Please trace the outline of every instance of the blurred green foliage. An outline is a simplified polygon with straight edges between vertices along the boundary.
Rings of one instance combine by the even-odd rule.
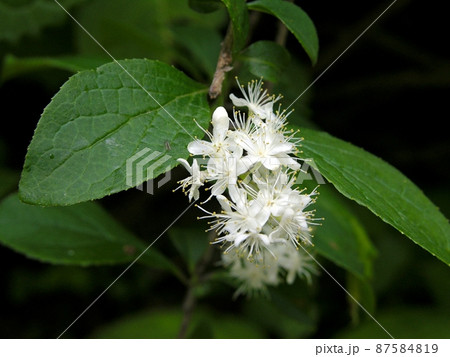
[[[163,235],[137,265],[132,267],[63,337],[122,338],[175,338],[186,314],[183,304],[189,292],[197,300],[185,336],[193,338],[302,338],[309,337],[365,338],[388,337],[324,272],[313,279],[312,286],[300,281],[270,291],[270,297],[232,298],[236,285],[217,264],[220,254],[206,243],[205,226],[195,220],[196,212],[189,211],[176,228]],[[0,222],[0,235],[10,238],[13,249],[20,237],[33,246],[39,246],[49,238],[60,236],[64,251],[72,247],[71,238],[85,244],[86,254],[94,252],[96,239],[110,240],[105,253],[117,252],[122,262],[130,262],[170,224],[186,205],[185,198],[165,186],[153,196],[127,191],[103,199],[102,208],[92,203],[67,208],[50,208],[56,216],[73,214],[75,234],[50,229],[26,235],[14,235],[46,223],[38,206],[15,211],[21,204],[12,192],[16,189],[26,150],[43,109],[69,76],[81,70],[94,68],[112,59],[52,0],[0,1],[1,100],[4,111],[0,125],[0,208],[6,213]],[[314,19],[323,51],[314,70],[299,43],[298,27],[284,21],[293,34],[284,39],[289,55],[275,41],[264,47],[259,44],[275,39],[279,24],[268,14],[272,1],[254,1],[250,8],[264,7],[264,13],[250,12],[250,29],[245,28],[246,10],[243,1],[138,0],[131,2],[121,0],[60,1],[114,58],[146,58],[163,61],[175,66],[206,87],[210,83],[228,20],[227,8],[243,8],[245,13],[232,17],[232,27],[241,35],[235,50],[243,65],[237,63],[224,87],[227,91],[233,84],[233,75],[239,74],[242,83],[248,78],[264,76],[275,91],[285,94],[284,103],[290,104],[360,32],[359,19],[373,18],[372,9],[353,4],[354,12],[331,9],[325,13],[319,4],[304,4],[306,12]],[[367,148],[399,167],[421,186],[448,216],[448,173],[438,165],[448,161],[447,137],[442,135],[431,102],[448,94],[449,83],[436,73],[449,54],[430,40],[424,41],[404,19],[421,17],[421,9],[412,4],[405,4],[405,15],[383,23],[349,60],[347,67],[338,65],[326,84],[308,92],[294,105],[295,111],[288,119],[295,125],[324,129]],[[326,219],[316,230],[318,261],[396,338],[449,338],[450,276],[448,266],[426,252],[360,206],[342,196],[330,185],[325,185],[317,206],[317,215]],[[48,265],[29,259],[2,246],[0,252],[2,309],[0,337],[56,338],[124,270],[125,266],[88,267]],[[78,221],[83,218],[99,225],[92,236],[78,229]],[[421,101],[427,117],[420,112],[420,133],[411,125]],[[405,88],[417,90],[415,100],[402,101]],[[317,45],[312,41],[306,51],[312,61],[316,60]],[[67,263],[58,252],[58,247],[52,247],[53,263]],[[135,247],[121,241],[125,236],[137,241]],[[179,179],[182,171],[175,168],[172,176]],[[383,116],[373,108],[384,105]],[[411,67],[409,76],[402,72],[406,66]],[[248,30],[254,42],[245,41]],[[401,69],[396,76],[391,73],[396,66]],[[426,72],[430,62],[437,68]],[[429,23],[428,31],[438,34]],[[387,62],[379,61],[381,51]]]

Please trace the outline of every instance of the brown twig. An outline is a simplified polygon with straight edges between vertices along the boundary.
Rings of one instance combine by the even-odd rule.
[[[185,338],[190,323],[192,318],[193,312],[195,308],[197,300],[195,294],[195,288],[200,284],[207,280],[207,275],[204,274],[205,271],[212,259],[214,254],[214,247],[210,244],[202,259],[197,265],[195,271],[191,280],[183,302],[182,311],[183,309],[183,317],[178,334],[177,338]]]
[[[279,21],[278,26],[277,32],[275,40],[276,43],[284,47],[286,43],[288,33],[288,29],[286,27],[281,21]]]
[[[223,81],[224,81],[226,72],[231,71],[233,67],[231,66],[233,59],[232,55],[233,37],[233,32],[231,24],[228,27],[226,35],[224,40],[221,45],[221,49],[219,55],[216,68],[212,82],[209,89],[209,96],[212,100],[216,98],[221,94]]]
[[[194,286],[190,285],[187,291],[184,299],[182,308],[183,312],[183,317],[177,338],[182,339],[186,337],[187,330],[196,304],[196,298],[194,292]]]

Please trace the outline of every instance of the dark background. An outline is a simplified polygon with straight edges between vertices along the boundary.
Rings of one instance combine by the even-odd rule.
[[[387,161],[408,176],[439,206],[445,215],[449,216],[449,169],[450,148],[445,122],[449,120],[450,77],[448,13],[444,9],[445,2],[431,1],[426,2],[399,0],[318,80],[308,95],[310,121],[323,130],[363,148]],[[53,338],[60,334],[77,315],[122,271],[124,267],[82,268],[52,266],[33,261],[4,247],[0,247],[0,290],[1,308],[0,338]],[[448,311],[449,281],[448,267],[386,225],[374,219],[367,211],[356,209],[379,251],[374,282],[380,315],[393,309],[402,313],[410,308],[417,309],[419,315],[425,311]],[[0,130],[1,160],[8,169],[20,172],[28,146],[42,110],[70,74],[63,71],[49,70],[7,81],[0,86],[1,115]],[[84,316],[69,331],[65,337],[88,337],[101,326],[133,312],[155,307],[180,306],[184,293],[183,285],[161,272],[148,272],[137,266],[132,269]],[[308,60],[291,34],[287,40],[287,46],[293,55],[304,62],[311,80],[320,75],[373,20],[390,4],[385,1],[296,1],[312,18],[318,31],[320,42],[319,61],[314,68],[308,67]],[[167,196],[147,197],[131,191],[102,200],[103,205],[131,230],[142,236],[153,237],[163,230],[177,212],[182,210],[184,198],[180,195],[168,205]],[[318,329],[307,336],[325,338],[338,336],[349,327],[345,293],[325,276],[321,276],[317,290],[318,303],[325,308],[318,314]],[[47,29],[37,37],[24,38],[16,47],[0,43],[0,54],[10,53],[31,55],[75,53],[75,45],[71,42],[74,24],[68,19],[63,25]],[[239,314],[244,301],[231,302],[232,289],[217,287],[218,292],[201,303],[230,314]],[[257,26],[255,38],[271,39],[273,28],[264,24],[268,16],[264,15]],[[329,268],[339,281],[345,279],[344,272],[330,264]],[[158,243],[163,251],[172,251],[168,243]],[[149,212],[166,211],[155,220]],[[183,223],[193,219],[196,212],[183,217]],[[40,46],[51,41],[53,46]],[[298,95],[305,88],[299,86]]]

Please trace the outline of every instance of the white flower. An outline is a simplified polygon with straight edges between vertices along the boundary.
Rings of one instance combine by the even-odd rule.
[[[182,190],[185,194],[189,194],[189,202],[194,198],[194,200],[198,200],[199,196],[199,187],[203,185],[204,178],[204,174],[200,170],[197,160],[194,159],[192,166],[192,168],[189,164],[185,159],[177,159],[188,171],[192,175],[180,181],[179,180],[180,186],[176,189],[182,188]],[[187,187],[188,189],[186,193]]]
[[[239,281],[240,285],[235,295],[245,294],[250,295],[261,293],[259,292],[266,293],[267,286],[275,286],[279,284],[278,267],[275,259],[271,256],[267,259],[264,265],[255,264],[244,257],[239,256],[236,252],[231,252],[223,255],[223,262],[226,267],[229,267],[230,275]]]
[[[281,165],[290,167],[291,169],[296,170],[300,169],[300,164],[289,155],[296,151],[296,147],[294,143],[288,141],[282,133],[278,132],[272,132],[262,127],[260,130],[250,135],[242,131],[235,132],[234,140],[236,144],[242,147],[248,154],[242,159],[248,167],[250,167],[259,162],[265,167],[270,170],[277,170]]]
[[[310,244],[310,229],[309,225],[313,223],[313,212],[304,210],[313,202],[312,196],[316,195],[315,190],[309,194],[305,194],[297,189],[293,189],[292,186],[295,182],[295,177],[289,174],[284,170],[279,170],[277,174],[263,176],[259,174],[254,174],[253,179],[259,189],[256,193],[260,199],[266,203],[271,215],[271,219],[268,223],[274,228],[269,236],[272,242],[277,242],[290,240],[295,247],[301,240],[301,242]]]
[[[227,139],[227,133],[229,128],[229,124],[230,120],[226,111],[224,107],[218,107],[213,114],[212,120],[213,130],[213,135],[207,131],[205,132],[211,141],[200,140],[196,140],[192,142],[188,145],[188,150],[191,154],[196,155],[204,155],[217,156],[222,157],[225,150],[229,148],[231,143]]]
[[[260,80],[257,81],[253,80],[248,83],[248,87],[247,89],[248,93],[244,90],[244,86],[240,84],[236,77],[236,80],[243,96],[244,96],[244,99],[236,97],[234,94],[230,94],[230,98],[236,107],[246,107],[250,110],[249,116],[252,117],[254,113],[257,116],[261,119],[265,119],[272,112],[273,108],[273,104],[281,98],[281,96],[276,98],[268,95],[267,90],[262,89],[263,82]]]
[[[311,229],[309,226],[313,212],[309,211],[305,212],[288,207],[284,211],[282,216],[277,221],[278,227],[274,229],[271,235],[272,240],[277,241],[283,240],[287,241],[290,240],[294,246],[296,246],[301,243],[307,244],[311,244],[310,237],[311,239]]]
[[[291,188],[291,185],[285,185],[280,187],[277,181],[271,185],[268,181],[268,183],[258,183],[259,190],[258,194],[266,197],[266,200],[270,202],[270,206],[271,212],[274,217],[282,217],[287,209],[291,209],[295,212],[303,211],[312,201],[311,194],[303,194],[299,191]],[[294,178],[291,178],[285,173],[280,172],[280,178],[279,182],[290,179],[286,182],[293,183]]]
[[[317,274],[318,272],[316,267],[314,264],[312,256],[300,249],[296,248],[289,244],[278,244],[274,249],[274,253],[277,257],[277,264],[287,272],[286,278],[287,284],[292,284],[297,276],[301,278],[305,278],[310,284],[311,280],[311,274]]]
[[[255,263],[247,259],[236,251],[232,251],[223,255],[222,258],[223,265],[228,268],[231,276],[239,281],[240,285],[235,295],[243,294],[252,295],[260,293],[267,293],[267,286],[277,286],[283,280],[292,285],[296,277],[304,279],[311,284],[312,275],[319,273],[311,255],[305,251],[298,250],[293,246],[289,244],[277,244],[272,247],[273,255],[266,251],[262,260]]]
[[[236,157],[236,156],[226,153],[221,157],[213,158],[209,159],[207,166],[207,175],[206,179],[209,181],[216,181],[211,188],[211,196],[217,196],[223,194],[228,186],[237,184],[238,177],[247,171],[248,169],[242,161],[240,155]]]
[[[218,234],[225,234],[217,238],[217,242],[226,242],[230,244],[226,251],[229,251],[235,248],[240,252],[245,252],[249,259],[254,256],[258,259],[260,257],[261,251],[268,247],[271,243],[268,235],[263,232],[263,228],[269,219],[270,213],[267,209],[265,203],[257,199],[248,200],[246,191],[233,186],[228,188],[234,202],[229,201],[226,197],[220,195],[216,197],[222,208],[221,214],[211,214],[211,217],[216,218],[216,220],[211,228],[216,229]]]
[[[209,140],[195,140],[188,145],[188,151],[193,155],[201,155],[207,164],[200,166],[195,158],[191,167],[185,159],[178,160],[184,165],[191,175],[180,182],[180,187],[188,194],[190,200],[199,198],[199,188],[208,182],[211,186],[204,189],[212,191],[209,199],[215,198],[222,208],[220,213],[212,213],[199,206],[207,215],[200,218],[210,220],[210,230],[215,230],[217,237],[215,241],[225,247],[224,263],[230,270],[230,274],[242,283],[238,291],[247,293],[276,285],[284,279],[291,284],[297,276],[309,279],[314,270],[308,257],[296,250],[300,243],[310,243],[313,212],[305,209],[315,201],[311,198],[317,193],[306,194],[295,187],[295,173],[301,168],[296,157],[300,140],[293,131],[287,131],[286,122],[287,114],[279,108],[275,113],[273,106],[281,97],[270,96],[262,87],[262,81],[252,81],[246,90],[238,83],[244,98],[239,98],[231,93],[230,97],[236,107],[248,107],[248,116],[233,109],[233,122],[224,107],[217,107],[212,116],[212,133],[205,131]],[[228,128],[231,121],[232,129]]]
[[[216,230],[218,237],[215,243],[226,243],[229,245],[226,252],[236,249],[241,255],[244,254],[247,258],[252,260],[261,258],[261,252],[271,244],[270,240],[267,234],[262,231],[271,213],[257,200],[248,200],[242,189],[234,188],[235,193],[233,197],[237,198],[236,202],[230,202],[223,194],[216,197],[222,208],[222,212],[218,214],[209,212],[200,207],[205,212],[209,215],[200,218],[213,218],[210,230]]]

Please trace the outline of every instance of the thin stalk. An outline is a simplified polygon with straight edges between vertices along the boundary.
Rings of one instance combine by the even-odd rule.
[[[222,90],[222,85],[225,78],[226,73],[232,70],[232,64],[233,58],[232,54],[233,38],[233,32],[231,24],[229,24],[225,38],[221,45],[221,48],[212,82],[209,89],[209,98],[213,99],[217,98],[221,94]]]

